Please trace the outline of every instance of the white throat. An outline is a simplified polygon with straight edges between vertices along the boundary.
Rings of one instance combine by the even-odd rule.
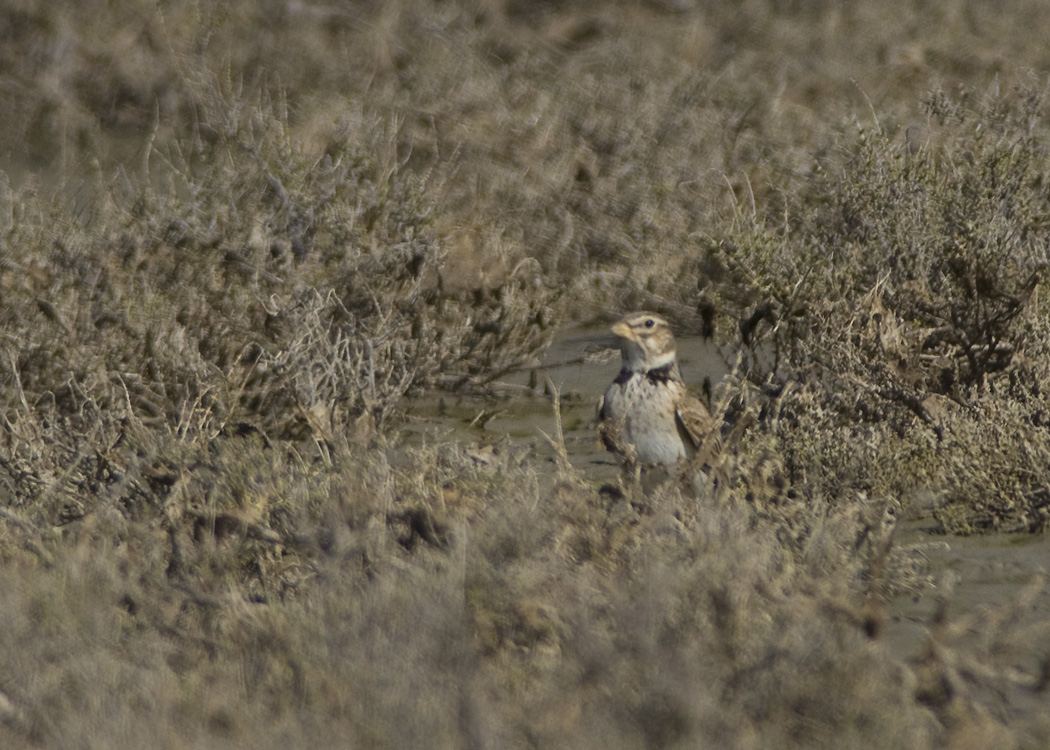
[[[669,365],[675,362],[676,354],[674,350],[647,359],[641,346],[634,342],[624,342],[621,348],[623,363],[624,367],[630,371],[642,373]]]
[[[652,358],[647,362],[648,366],[647,369],[650,370],[658,369],[673,364],[676,359],[676,354],[673,350]]]

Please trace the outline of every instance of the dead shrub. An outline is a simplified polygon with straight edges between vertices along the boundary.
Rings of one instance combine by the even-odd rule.
[[[246,422],[279,436],[303,431],[303,412],[328,419],[328,432],[346,429],[367,441],[410,388],[479,388],[527,361],[549,341],[551,293],[544,290],[538,268],[524,258],[494,287],[445,295],[438,282],[444,252],[418,178],[398,170],[396,147],[380,120],[364,117],[349,123],[320,157],[307,154],[286,132],[279,104],[263,98],[250,105],[235,93],[201,92],[211,119],[200,124],[200,136],[148,157],[151,184],[137,188],[130,181],[107,185],[82,220],[54,222],[46,204],[31,215],[26,194],[7,196],[23,213],[6,238],[9,275],[17,270],[24,281],[7,284],[0,311],[6,327],[33,338],[18,342],[15,371],[30,402],[69,376],[105,406],[127,401],[137,413],[175,425],[189,419],[198,426]]]
[[[992,413],[1011,416],[1008,430],[1030,446],[1046,443],[1039,395],[1050,386],[1040,365],[1048,343],[1040,294],[1047,277],[1048,201],[1043,187],[1050,178],[1042,121],[1046,103],[1034,88],[967,99],[936,125],[937,138],[916,149],[895,142],[884,130],[859,128],[841,166],[796,195],[797,207],[782,227],[751,225],[708,247],[705,264],[723,275],[711,288],[720,309],[736,318],[748,376],[770,396],[784,396],[783,444],[790,473],[835,493],[846,487],[908,495],[918,490],[937,492],[967,476],[972,497],[1014,497],[1005,516],[1029,521],[975,521],[976,527],[1040,529],[1047,477],[1014,451],[1004,450]],[[944,93],[934,92],[926,105],[934,122],[947,107]],[[1011,475],[1025,486],[1006,491]]]

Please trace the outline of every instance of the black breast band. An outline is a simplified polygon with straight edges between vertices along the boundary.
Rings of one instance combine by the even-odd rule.
[[[668,383],[672,378],[672,372],[674,365],[673,362],[661,367],[648,370],[644,374],[649,381],[654,384]],[[625,385],[636,373],[629,369],[622,368],[613,382],[617,385]]]
[[[650,382],[657,384],[668,383],[672,378],[672,371],[674,364],[673,362],[661,367],[649,370],[645,373]]]
[[[625,367],[618,374],[613,383],[617,385],[624,385],[629,381],[633,374],[633,372]]]

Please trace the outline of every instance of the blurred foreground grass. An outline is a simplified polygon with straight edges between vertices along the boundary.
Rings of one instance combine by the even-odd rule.
[[[930,510],[945,532],[1045,531],[1050,513],[1046,280],[1050,239],[1046,11],[1040,2],[701,3],[400,2],[386,3],[73,3],[63,7],[11,2],[0,8],[4,182],[0,228],[0,742],[4,747],[355,746],[380,747],[1045,747],[1050,714],[1016,698],[1046,691],[1048,627],[1016,616],[1028,599],[955,623],[939,612],[919,653],[895,653],[881,637],[887,600],[946,581],[923,566],[922,546],[895,545],[894,520]],[[672,487],[626,496],[512,444],[403,446],[397,420],[407,393],[444,391],[502,398],[496,383],[506,372],[534,366],[560,322],[606,319],[645,306],[742,354],[721,405],[752,427],[728,447],[711,497],[684,499]]]

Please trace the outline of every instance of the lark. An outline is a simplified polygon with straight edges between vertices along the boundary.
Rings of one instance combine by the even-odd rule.
[[[623,367],[598,403],[598,431],[600,439],[607,449],[623,457],[627,465],[637,467],[688,465],[712,434],[713,420],[706,406],[686,388],[679,371],[675,340],[669,324],[663,317],[650,312],[635,312],[627,315],[611,327],[619,339]]]

